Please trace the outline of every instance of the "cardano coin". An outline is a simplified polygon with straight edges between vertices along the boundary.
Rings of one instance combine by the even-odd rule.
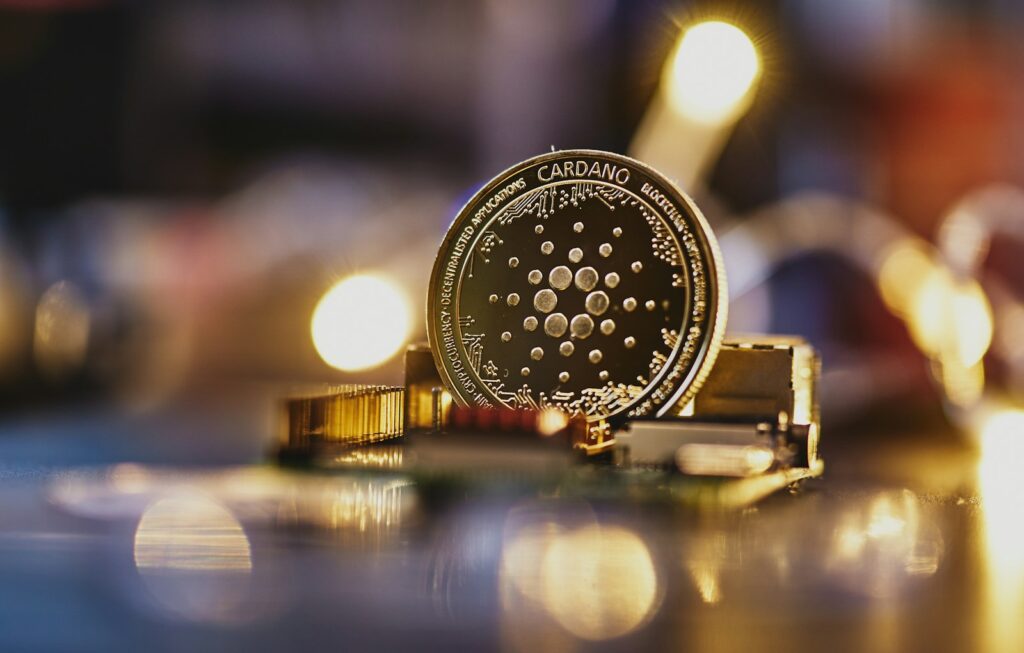
[[[556,151],[521,162],[493,179],[462,208],[442,243],[429,283],[428,334],[439,372],[458,404],[530,409],[557,408],[613,428],[632,418],[673,414],[692,398],[709,372],[719,348],[726,321],[725,280],[718,246],[702,214],[688,197],[658,172],[631,158],[596,150]]]

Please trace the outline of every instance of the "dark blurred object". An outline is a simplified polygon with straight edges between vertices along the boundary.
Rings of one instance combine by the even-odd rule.
[[[129,119],[124,100],[129,90],[135,24],[131,20],[131,7],[120,3],[41,3],[35,6],[28,2],[13,9],[0,9],[0,81],[0,144],[0,198],[10,206],[15,223],[28,218],[30,210],[56,209],[87,194],[125,191],[123,168],[125,125]]]

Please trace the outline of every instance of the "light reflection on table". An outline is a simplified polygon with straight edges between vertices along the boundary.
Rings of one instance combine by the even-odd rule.
[[[881,474],[853,453],[833,474],[794,495],[780,494],[743,510],[697,512],[669,504],[579,497],[563,493],[493,495],[464,488],[441,494],[401,474],[321,474],[283,471],[271,466],[186,471],[129,465],[52,475],[0,495],[1,579],[20,596],[31,596],[41,574],[48,592],[66,596],[56,613],[99,600],[91,625],[104,649],[135,649],[156,630],[260,650],[281,649],[300,638],[311,645],[346,642],[353,648],[418,648],[428,633],[432,646],[466,649],[547,650],[677,648],[715,651],[760,649],[817,650],[826,641],[846,650],[1016,650],[1024,632],[1018,618],[1024,605],[1024,529],[1020,525],[1024,496],[1017,478],[1016,422],[1002,420],[988,429],[979,463],[959,444],[948,456],[909,447],[884,450],[891,469],[906,469],[905,485],[892,473]],[[61,634],[54,631],[42,643],[60,648]]]
[[[642,538],[632,529],[593,522],[567,529],[554,522],[545,520],[538,523],[522,525],[503,542],[499,581],[502,615],[506,621],[533,621],[532,628],[550,629],[555,623],[576,638],[598,641],[622,637],[640,628],[659,609],[661,585],[650,551]],[[514,638],[517,629],[509,627],[508,634]]]
[[[984,529],[986,572],[985,611],[988,642],[993,649],[1024,651],[1024,630],[1021,626],[1021,619],[1024,614],[1024,478],[1021,473],[1024,456],[1024,412],[1002,412],[990,417],[981,430],[981,456],[978,470],[979,492],[981,498]]]
[[[253,563],[251,557],[249,540],[240,524],[228,510],[215,501],[198,494],[179,493],[153,502],[143,514],[134,533],[134,565],[151,595],[161,606],[190,620],[228,623],[245,618],[244,604],[249,591]]]

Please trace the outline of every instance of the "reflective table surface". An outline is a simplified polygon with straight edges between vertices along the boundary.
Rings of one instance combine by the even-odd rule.
[[[992,438],[980,450],[947,433],[840,434],[823,442],[826,476],[746,507],[701,512],[670,502],[587,496],[562,489],[457,484],[442,491],[397,474],[321,473],[282,470],[270,464],[183,466],[190,447],[202,446],[204,432],[181,428],[189,445],[150,456],[161,464],[125,462],[155,448],[138,440],[147,424],[111,426],[100,446],[83,434],[106,428],[102,418],[15,422],[0,430],[0,650],[518,650],[907,651],[1024,650],[1024,484],[1018,475],[1022,449],[1014,438]],[[238,457],[258,458],[258,446]]]

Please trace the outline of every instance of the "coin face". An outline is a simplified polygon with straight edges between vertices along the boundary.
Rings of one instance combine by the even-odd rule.
[[[494,178],[463,207],[445,237],[432,271],[428,301],[428,334],[438,370],[459,404],[534,409],[554,407],[613,427],[629,418],[668,414],[693,396],[711,367],[724,332],[726,312],[724,277],[718,248],[704,218],[691,200],[652,168],[623,156],[595,150],[557,151],[522,162]]]

